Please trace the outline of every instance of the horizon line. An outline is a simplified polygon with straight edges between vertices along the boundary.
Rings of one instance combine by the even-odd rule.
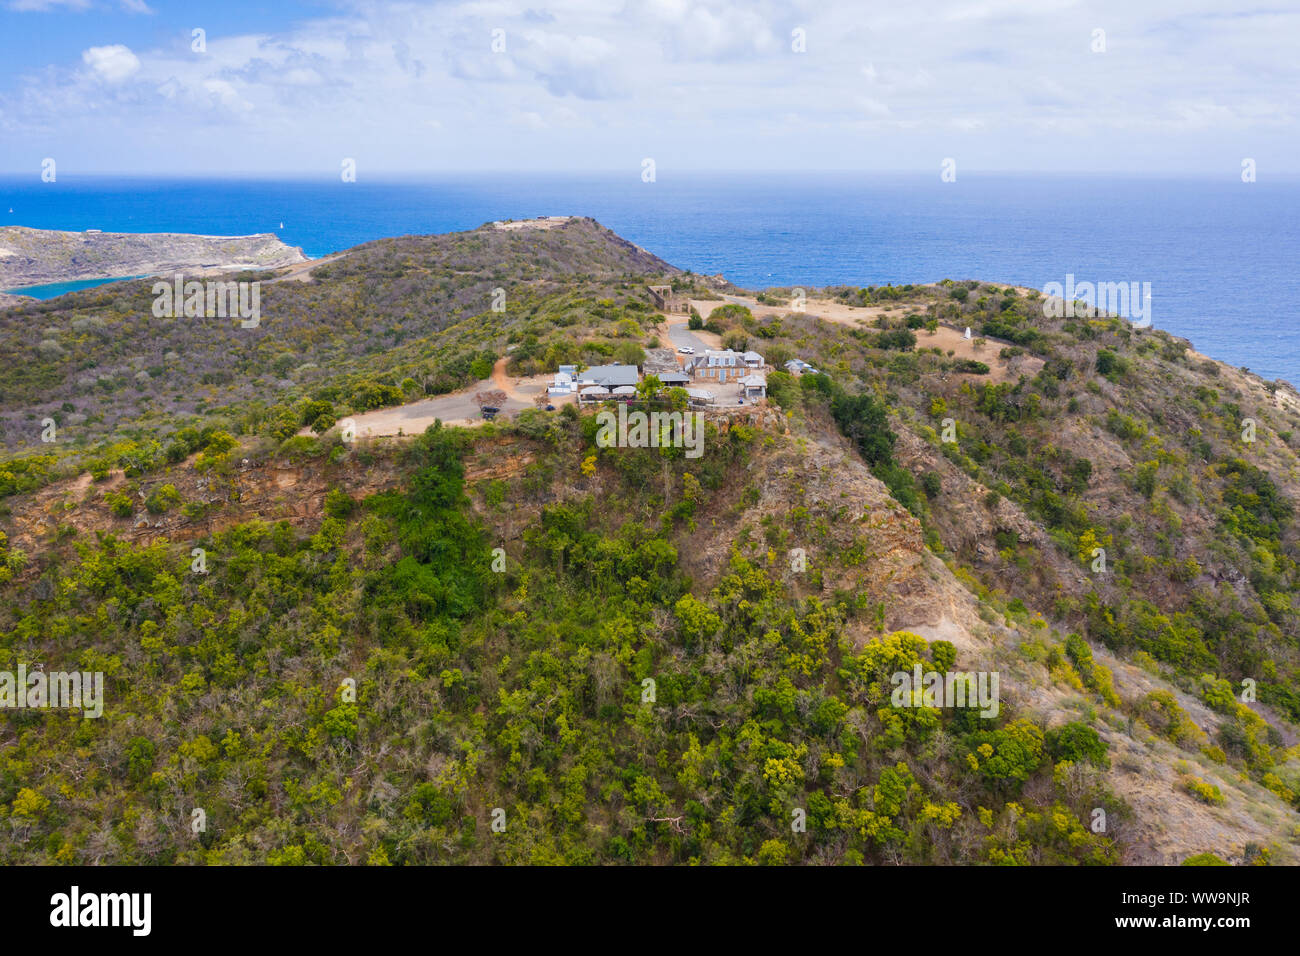
[[[205,171],[178,172],[142,171],[135,172],[95,171],[61,172],[60,180],[105,179],[171,181],[225,181],[238,180],[339,182],[337,171],[243,171],[223,172]],[[616,177],[638,182],[640,175],[638,168],[607,168],[575,171],[507,169],[388,170],[365,173],[346,185],[354,185],[368,181],[417,181],[444,178],[485,178],[495,176],[554,178]],[[1233,182],[1240,181],[1240,169],[1226,166],[1224,172],[1196,171],[1159,172],[1142,170],[960,169],[957,183],[964,177],[992,177],[1083,178],[1194,180]],[[762,169],[693,168],[673,170],[655,181],[671,182],[675,178],[714,176],[804,176],[908,177],[931,178],[938,175],[938,170],[825,168],[811,169],[782,168]],[[40,170],[0,170],[0,181],[28,180],[42,184]],[[1300,179],[1300,170],[1273,172],[1257,181]]]

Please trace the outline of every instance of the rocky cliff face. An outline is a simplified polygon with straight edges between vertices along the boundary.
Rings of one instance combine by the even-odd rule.
[[[308,261],[301,249],[289,247],[272,234],[236,237],[206,236],[167,233],[143,234],[50,231],[20,227],[0,227],[0,289],[59,282],[136,275],[146,275],[183,270],[192,274],[271,269]]]

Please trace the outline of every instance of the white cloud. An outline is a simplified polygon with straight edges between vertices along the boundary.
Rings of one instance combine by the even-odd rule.
[[[103,127],[114,129],[118,169],[148,168],[157,130],[201,128],[202,136],[178,139],[174,162],[192,169],[241,162],[279,171],[336,167],[339,156],[370,155],[367,168],[411,169],[425,162],[449,169],[479,168],[487,163],[537,169],[610,168],[652,154],[667,168],[805,167],[811,158],[831,169],[857,163],[891,169],[954,154],[954,141],[1005,168],[1056,168],[1082,154],[1061,155],[1061,131],[1086,130],[1096,139],[1122,135],[1127,148],[1088,154],[1121,169],[1129,162],[1169,169],[1216,162],[1208,154],[1246,142],[1263,157],[1272,143],[1271,169],[1300,168],[1300,71],[1289,40],[1300,27],[1300,15],[1286,10],[1222,17],[1214,0],[1094,0],[1086,5],[1050,0],[1041,8],[1008,0],[922,0],[892,5],[833,0],[547,0],[450,0],[428,5],[395,0],[340,0],[328,15],[300,19],[273,32],[209,33],[206,54],[191,53],[187,35],[159,39],[153,22],[118,16],[123,44],[90,47],[77,62],[54,62],[19,76],[0,74],[0,169],[20,167],[22,156],[43,149],[52,132],[105,158]],[[1091,30],[1105,27],[1109,53],[1090,54]],[[79,0],[10,0],[31,6],[68,8]],[[791,50],[790,30],[807,30],[807,53]],[[492,30],[505,30],[506,51],[492,52]],[[38,17],[13,17],[20,30],[37,30]],[[229,143],[230,157],[190,143]],[[256,153],[233,145],[256,140]]]
[[[531,30],[524,34],[525,44],[516,56],[545,86],[555,96],[573,95],[586,99],[603,99],[623,95],[629,87],[617,59],[617,50],[611,43],[597,36],[588,35],[570,36],[564,34]]]
[[[128,79],[139,71],[141,64],[135,54],[126,45],[117,44],[113,45],[89,48],[82,53],[82,60],[98,77],[111,84],[120,83]]]
[[[689,2],[685,0],[653,0],[640,8],[643,19],[649,29],[657,33],[665,55],[673,61],[726,61],[748,56],[770,54],[788,44],[789,30],[796,24],[792,5],[750,1],[744,2]]]
[[[233,84],[228,81],[220,79],[209,79],[204,81],[203,88],[213,103],[225,109],[236,111],[245,111],[254,109],[253,105],[243,98]]]

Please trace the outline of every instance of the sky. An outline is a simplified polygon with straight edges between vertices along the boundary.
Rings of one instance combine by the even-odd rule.
[[[1083,172],[1240,178],[1243,159],[1253,159],[1258,177],[1300,175],[1300,0],[973,0],[435,0],[431,2],[195,0],[0,0],[0,173],[38,176],[47,158],[65,175],[337,176],[350,159],[359,177],[499,170],[527,173],[641,171],[651,159],[659,177],[681,171],[939,171],[946,159],[961,171]]]

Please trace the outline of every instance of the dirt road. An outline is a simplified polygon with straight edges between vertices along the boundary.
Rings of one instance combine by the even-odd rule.
[[[480,426],[484,422],[474,395],[491,388],[500,389],[508,397],[501,409],[501,417],[511,416],[523,409],[535,407],[534,397],[545,391],[550,381],[550,376],[536,376],[516,379],[506,372],[507,358],[503,357],[494,364],[491,377],[465,389],[399,406],[375,410],[351,416],[358,437],[403,436],[419,435],[436,420],[441,420],[444,425],[466,427]],[[558,407],[565,399],[557,399],[553,401]],[[311,434],[305,429],[298,434]]]
[[[976,336],[966,340],[964,332],[941,324],[934,333],[917,329],[917,348],[938,348],[958,358],[971,359],[989,365],[989,375],[978,377],[997,384],[1018,378],[1022,374],[1032,377],[1044,366],[1043,360],[1028,354],[1004,360],[999,354],[1009,343],[990,339],[981,347],[976,344]],[[854,327],[870,323],[889,312],[882,306],[852,306],[828,300],[808,299],[804,310],[805,314],[834,323]],[[724,294],[724,301],[708,300],[690,300],[692,304],[706,320],[713,309],[726,304],[739,304],[748,307],[756,318],[788,315],[793,311],[790,307],[763,305],[749,297]]]

